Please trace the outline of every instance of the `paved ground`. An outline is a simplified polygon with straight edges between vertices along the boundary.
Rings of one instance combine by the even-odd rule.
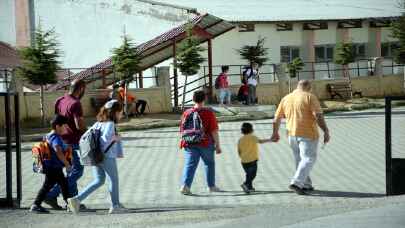
[[[279,144],[266,144],[261,146],[261,155],[258,174],[255,184],[258,193],[254,195],[243,195],[239,186],[243,178],[243,174],[235,148],[239,133],[240,122],[221,123],[221,139],[223,143],[223,154],[217,157],[217,183],[225,192],[212,194],[206,192],[202,167],[198,170],[192,189],[194,196],[182,196],[178,192],[182,163],[182,153],[178,148],[178,128],[166,128],[123,133],[125,152],[125,158],[119,161],[120,185],[120,195],[122,203],[131,209],[131,215],[99,216],[106,213],[105,209],[108,205],[108,197],[105,186],[88,198],[84,203],[94,210],[89,211],[78,217],[68,215],[64,212],[55,212],[56,216],[33,216],[21,210],[14,211],[4,210],[0,211],[0,224],[12,227],[24,227],[29,224],[35,225],[58,223],[67,226],[78,223],[83,226],[99,226],[120,225],[117,227],[148,226],[186,226],[190,223],[209,222],[212,226],[225,227],[240,217],[261,216],[272,221],[268,227],[278,227],[300,223],[320,217],[352,212],[360,209],[379,208],[387,208],[396,211],[395,203],[405,203],[405,197],[384,197],[385,188],[384,120],[381,110],[369,110],[364,112],[344,113],[328,116],[327,121],[331,130],[332,140],[324,149],[319,151],[318,161],[312,173],[312,179],[317,189],[312,196],[298,196],[288,191],[287,187],[294,170],[292,156],[284,136]],[[29,207],[42,181],[42,176],[33,174],[31,168],[30,144],[23,144],[23,207]],[[393,156],[405,158],[405,141],[403,137],[405,133],[405,109],[397,109],[393,119]],[[272,131],[271,120],[253,121],[258,137],[269,137]],[[80,189],[91,181],[91,172],[86,168],[84,177],[80,181]],[[4,172],[0,173],[0,194],[5,192]],[[4,167],[4,154],[0,154],[0,167]],[[373,213],[380,213],[377,209]]]

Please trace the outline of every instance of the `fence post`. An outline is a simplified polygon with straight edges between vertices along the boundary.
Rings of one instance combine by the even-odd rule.
[[[388,96],[385,99],[385,140],[386,160],[386,195],[391,195],[392,193],[392,179],[391,160],[391,155],[392,157],[391,150],[391,100]]]
[[[313,79],[315,80],[315,69],[314,62],[311,62],[312,68]]]
[[[329,61],[327,61],[327,68],[328,74],[328,78],[331,78],[330,71]]]
[[[358,77],[360,76],[359,61],[358,60],[356,61],[357,65],[357,69]]]

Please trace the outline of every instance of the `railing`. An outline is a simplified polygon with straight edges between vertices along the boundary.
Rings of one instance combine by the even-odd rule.
[[[83,79],[88,85],[96,81],[105,79],[105,85],[108,86],[112,84],[120,81],[120,78],[116,72],[112,67],[105,67],[101,68],[93,67],[91,68],[66,68],[58,69],[56,73],[59,79],[58,83],[65,82],[65,84],[63,87],[67,88],[72,80],[76,79],[76,77],[82,78],[84,76],[77,73],[88,71]],[[141,83],[140,82],[141,78],[139,74],[135,74],[133,78],[133,82],[134,82],[137,88],[139,88]],[[156,85],[156,77],[152,76],[142,76],[142,80],[155,80],[154,84]],[[93,84],[93,89],[97,89],[101,88],[100,85]],[[56,85],[48,85],[46,89],[52,88]],[[90,87],[91,89],[91,84]]]
[[[376,66],[375,59],[371,58],[366,59],[358,59],[353,63],[348,64],[347,68],[345,69],[342,65],[336,64],[332,61],[306,62],[304,62],[304,69],[298,72],[297,79],[330,79],[343,78],[343,73],[345,70],[348,72],[350,77],[354,77],[369,76],[375,75]],[[403,73],[403,64],[398,64],[391,58],[384,58],[382,64],[382,70],[383,75],[396,74]]]
[[[2,93],[6,93],[11,91],[15,91],[15,85],[14,80],[15,70],[12,68],[0,68],[0,92]]]
[[[208,87],[208,83],[207,81],[208,75],[206,75],[199,77],[197,75],[197,78],[185,84],[178,86],[178,91],[183,91],[183,92],[179,93],[177,97],[178,101],[183,101],[184,99],[184,104],[188,104],[193,101],[186,96],[199,89],[203,89]],[[171,93],[171,98],[173,102],[175,98],[174,93],[175,88],[172,85]],[[174,77],[171,77],[170,80],[174,80]],[[178,102],[178,104],[179,104],[183,103],[183,102]],[[184,86],[186,90],[184,93],[184,91]],[[173,85],[175,83],[170,83]]]
[[[260,82],[265,83],[277,82],[278,80],[277,74],[276,71],[276,64],[263,64],[260,69]],[[240,84],[241,78],[242,75],[245,67],[248,67],[245,65],[226,65],[229,66],[228,76],[230,77],[230,84]],[[213,65],[212,68],[213,76],[213,80],[221,73],[221,69],[222,65]],[[207,75],[208,73],[208,66],[203,66],[203,75]]]

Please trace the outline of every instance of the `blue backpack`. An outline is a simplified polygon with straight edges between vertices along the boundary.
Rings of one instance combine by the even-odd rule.
[[[205,133],[203,127],[202,120],[199,114],[200,110],[202,109],[196,109],[192,108],[188,110],[187,110],[184,118],[182,122],[182,140],[188,144],[189,145],[193,145],[201,143],[205,135]]]

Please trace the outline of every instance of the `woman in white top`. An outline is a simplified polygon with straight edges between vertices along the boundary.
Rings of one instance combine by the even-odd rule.
[[[116,100],[109,100],[100,110],[97,116],[97,121],[92,127],[100,130],[101,134],[100,139],[100,145],[103,152],[104,150],[104,160],[100,163],[92,167],[94,180],[84,188],[84,190],[74,197],[68,199],[68,206],[76,215],[79,211],[80,202],[86,198],[97,189],[104,184],[106,176],[109,178],[109,188],[108,188],[111,198],[111,206],[108,213],[118,213],[123,211],[126,209],[119,203],[119,183],[118,172],[116,162],[116,158],[120,158],[123,157],[123,151],[120,137],[116,131],[115,124],[122,118],[123,108],[121,103]]]
[[[251,66],[244,72],[245,81],[247,82],[248,88],[248,98],[247,103],[248,105],[257,103],[256,102],[256,88],[258,83],[259,77],[258,79],[259,73],[258,69],[259,65],[257,63],[253,62],[252,62]]]

